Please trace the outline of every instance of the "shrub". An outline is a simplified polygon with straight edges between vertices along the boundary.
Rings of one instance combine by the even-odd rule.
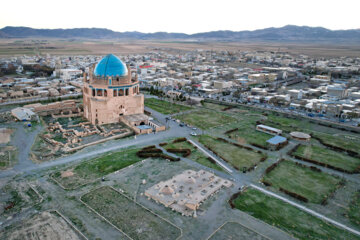
[[[272,186],[272,184],[271,183],[264,180],[262,180],[262,183],[266,186]]]
[[[308,199],[305,197],[296,193],[289,191],[280,187],[279,191],[280,190],[282,192],[283,192],[288,195],[297,199],[306,203],[308,202]]]
[[[178,138],[174,140],[173,139],[173,143],[175,143],[187,141],[188,140],[184,137],[185,138]]]
[[[235,129],[231,129],[225,132],[224,134],[226,135],[234,132],[239,130],[239,128],[233,128]]]
[[[175,149],[171,148],[173,149],[167,149],[168,152],[175,153],[182,153],[182,156],[185,157],[189,156],[191,154],[191,150],[189,149]]]
[[[151,146],[147,146],[141,149],[143,150],[156,148],[156,146],[154,145],[149,145]]]

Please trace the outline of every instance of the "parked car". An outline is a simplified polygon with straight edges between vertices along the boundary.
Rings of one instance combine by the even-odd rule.
[[[191,132],[190,135],[193,136],[197,136],[197,133],[195,132]]]

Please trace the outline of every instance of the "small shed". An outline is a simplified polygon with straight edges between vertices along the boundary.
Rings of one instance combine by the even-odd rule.
[[[269,143],[271,149],[273,150],[277,150],[281,148],[283,146],[287,144],[287,138],[277,135],[278,136],[275,136],[267,140],[266,142]]]

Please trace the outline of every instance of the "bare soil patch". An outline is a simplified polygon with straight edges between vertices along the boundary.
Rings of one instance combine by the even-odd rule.
[[[58,216],[54,213],[47,212],[43,212],[25,221],[13,228],[7,231],[0,233],[0,239],[17,240],[15,239],[30,240],[79,240],[81,239],[78,234],[64,219]]]
[[[9,142],[10,142],[11,137],[11,133],[12,134],[14,130],[12,129],[4,128],[0,128],[0,144],[5,144]]]

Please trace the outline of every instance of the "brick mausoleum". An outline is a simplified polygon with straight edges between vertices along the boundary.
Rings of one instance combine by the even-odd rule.
[[[148,117],[144,113],[144,96],[139,93],[139,83],[136,72],[131,73],[129,66],[126,66],[119,58],[112,54],[106,56],[99,62],[91,67],[88,75],[84,74],[83,100],[84,110],[84,116],[93,124],[103,124],[114,123],[127,120],[127,121],[134,126],[143,125],[148,125]],[[136,119],[136,122],[132,122],[131,119]]]

